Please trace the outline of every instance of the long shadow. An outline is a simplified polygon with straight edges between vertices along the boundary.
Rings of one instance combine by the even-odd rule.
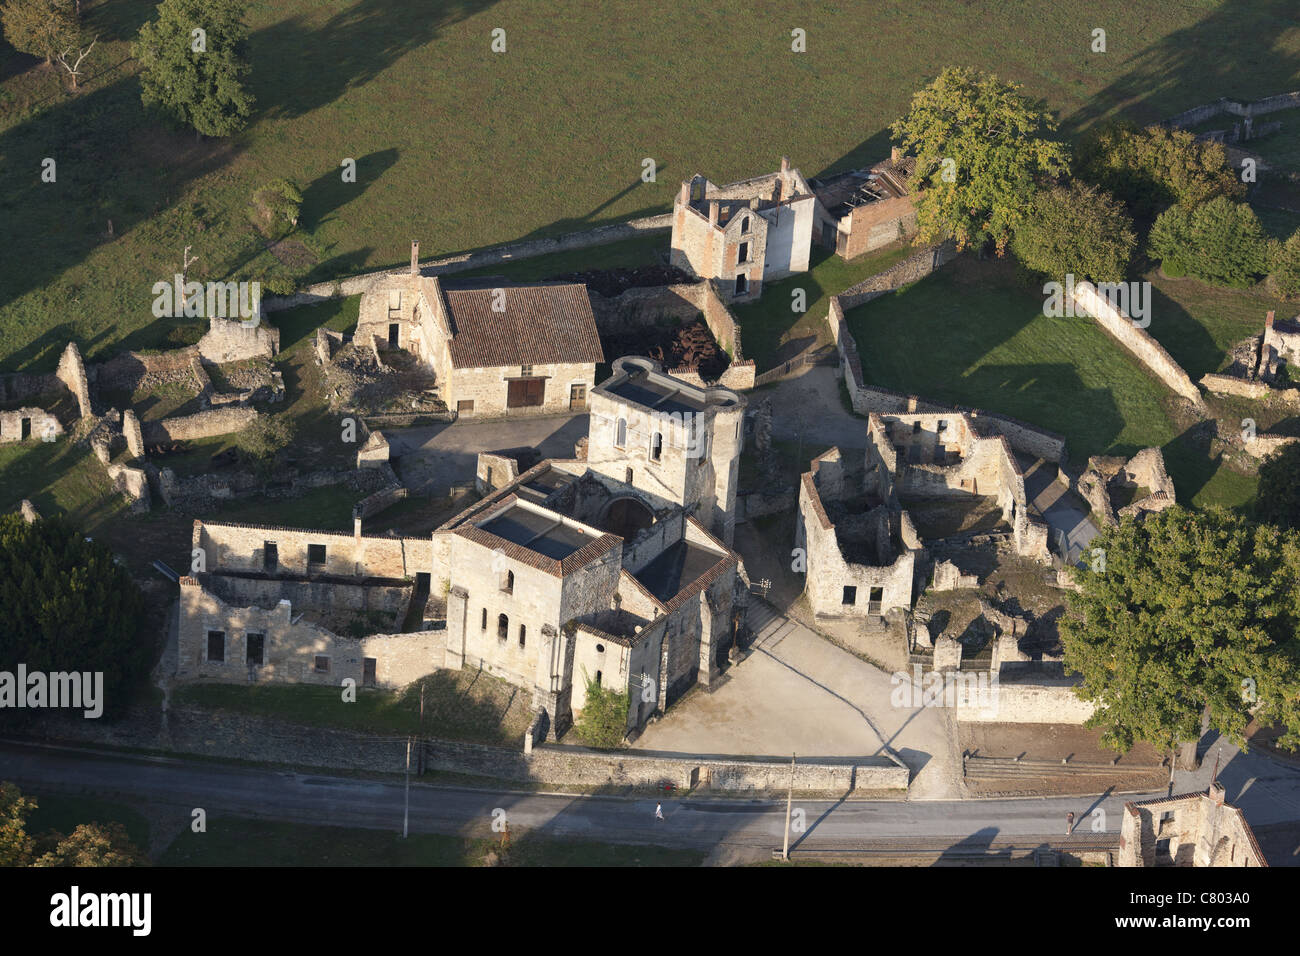
[[[276,71],[251,72],[250,85],[261,113],[272,119],[288,119],[302,116],[373,80],[401,57],[427,44],[443,29],[492,7],[496,0],[444,0],[436,4],[412,4],[396,0],[359,0],[338,11],[319,27],[308,24],[303,16],[291,17],[257,32],[250,39],[252,60],[276,61]]]
[[[1152,284],[1150,307],[1151,322],[1148,331],[1169,353],[1194,381],[1207,373],[1216,371],[1224,358],[1223,349],[1215,343],[1203,324],[1190,315],[1174,300]]]
[[[1062,122],[1061,133],[1070,136],[1098,120],[1121,113],[1138,123],[1155,122],[1222,97],[1252,100],[1295,89],[1300,71],[1300,56],[1282,47],[1280,39],[1300,26],[1300,11],[1291,0],[1227,0],[1190,27],[1168,34],[1139,53],[1126,73],[1093,96],[1087,104]]]

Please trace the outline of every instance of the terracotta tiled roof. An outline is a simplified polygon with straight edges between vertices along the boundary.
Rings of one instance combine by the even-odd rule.
[[[448,346],[452,365],[457,368],[470,368],[561,363],[602,363],[604,358],[586,286],[581,283],[504,287],[504,312],[493,312],[494,290],[490,288],[443,289],[454,335]]]

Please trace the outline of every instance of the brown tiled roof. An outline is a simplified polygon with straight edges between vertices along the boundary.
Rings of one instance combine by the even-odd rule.
[[[604,358],[586,286],[582,284],[549,284],[504,287],[504,312],[493,312],[493,288],[445,289],[444,295],[451,318],[453,337],[448,346],[452,365],[457,368],[471,368],[562,363],[602,363]]]

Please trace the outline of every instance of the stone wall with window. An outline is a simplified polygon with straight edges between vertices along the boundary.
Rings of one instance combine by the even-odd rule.
[[[509,366],[485,368],[458,368],[451,371],[450,385],[444,388],[444,401],[463,418],[508,417],[567,414],[570,410],[585,411],[587,393],[595,382],[595,363],[560,363],[525,366]]]

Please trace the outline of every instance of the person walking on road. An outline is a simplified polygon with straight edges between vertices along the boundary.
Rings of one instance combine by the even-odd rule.
[[[1072,811],[1067,814],[1067,825],[1066,836],[1071,836],[1074,825],[1075,815]]]
[[[664,821],[664,818],[662,810],[662,805],[657,802],[655,810],[655,817],[656,821]]]

